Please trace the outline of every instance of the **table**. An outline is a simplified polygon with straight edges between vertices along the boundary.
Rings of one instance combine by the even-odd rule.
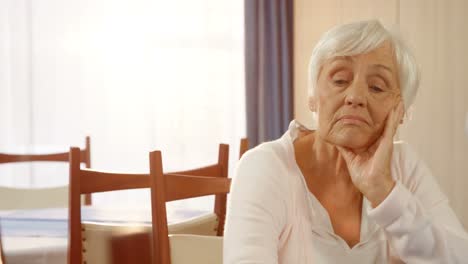
[[[68,208],[53,208],[50,209],[0,211],[0,223],[2,230],[2,241],[5,253],[6,261],[9,264],[18,264],[22,263],[33,264],[40,264],[45,263],[58,264],[66,263],[67,259],[68,231]],[[82,221],[123,224],[147,225],[151,225],[151,213],[150,209],[115,209],[84,206],[82,209]],[[209,213],[208,211],[196,210],[178,209],[168,210],[168,222],[172,224]]]

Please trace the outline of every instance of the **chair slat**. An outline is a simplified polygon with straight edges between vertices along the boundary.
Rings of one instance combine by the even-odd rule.
[[[210,177],[194,176],[178,174],[165,174],[166,202],[172,201],[191,198],[224,193],[228,193],[230,188],[231,179],[227,178],[214,178]]]
[[[23,162],[44,161],[48,161],[52,162],[57,161],[68,161],[69,156],[68,158],[69,153],[67,152],[62,152],[64,153],[44,154],[8,154],[4,153],[0,154],[0,163],[6,163]]]
[[[129,174],[115,173],[103,172],[87,170],[81,170],[81,180],[80,193],[85,194],[103,192],[131,189],[148,188],[150,183],[149,176],[148,174]]]
[[[198,168],[190,170],[181,171],[175,172],[171,172],[171,174],[179,174],[197,176],[202,176],[215,177],[220,175],[222,168],[218,165],[220,164],[214,164],[214,165]]]
[[[0,164],[5,163],[28,162],[46,161],[51,162],[68,162],[69,158],[69,152],[58,152],[60,153],[40,154],[18,154],[0,153]],[[89,163],[87,156],[88,156],[89,151],[86,149],[80,151],[80,156],[83,163]]]

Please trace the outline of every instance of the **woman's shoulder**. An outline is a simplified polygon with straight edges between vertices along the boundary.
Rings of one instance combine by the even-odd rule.
[[[288,179],[287,175],[291,173],[289,152],[287,144],[281,139],[264,143],[263,143],[245,153],[244,154],[237,164],[233,180],[236,181],[246,182],[245,181],[274,186],[277,188],[282,188],[286,187]]]
[[[289,166],[291,151],[287,141],[283,138],[281,138],[276,140],[263,143],[251,149],[245,153],[239,161],[239,166],[247,164],[255,165],[257,167],[263,167],[265,164],[269,167],[282,168],[284,169]]]

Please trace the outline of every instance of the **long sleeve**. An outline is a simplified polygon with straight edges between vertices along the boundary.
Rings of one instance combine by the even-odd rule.
[[[377,207],[368,211],[369,218],[374,220],[383,229],[392,247],[396,252],[401,260],[407,263],[468,263],[468,236],[449,205],[448,201],[440,189],[427,166],[421,161],[416,156],[407,146],[404,145],[399,157],[400,170],[401,176],[396,178],[397,182],[394,188],[385,200]]]
[[[283,180],[281,168],[278,160],[272,152],[261,150],[256,150],[246,153],[239,163],[233,180],[229,197],[224,242],[223,260],[224,264],[257,263],[274,264],[278,263],[278,256],[279,238],[286,221],[287,213],[285,198],[287,194],[287,184]]]

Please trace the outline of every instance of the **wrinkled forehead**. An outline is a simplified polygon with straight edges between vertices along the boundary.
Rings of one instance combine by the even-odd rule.
[[[384,42],[384,43],[373,49],[358,53],[352,53],[344,51],[335,51],[325,58],[322,64],[329,63],[336,61],[347,61],[352,63],[358,61],[364,61],[385,66],[391,69],[396,69],[396,58],[394,50],[392,45],[388,42]]]
[[[365,64],[368,68],[386,72],[388,74],[390,74],[398,80],[398,70],[396,58],[393,46],[388,43],[383,43],[383,44],[372,50],[357,54],[341,54],[338,52],[328,58],[324,60],[321,66],[320,71],[322,70],[324,66],[330,66],[338,64],[359,65]]]

